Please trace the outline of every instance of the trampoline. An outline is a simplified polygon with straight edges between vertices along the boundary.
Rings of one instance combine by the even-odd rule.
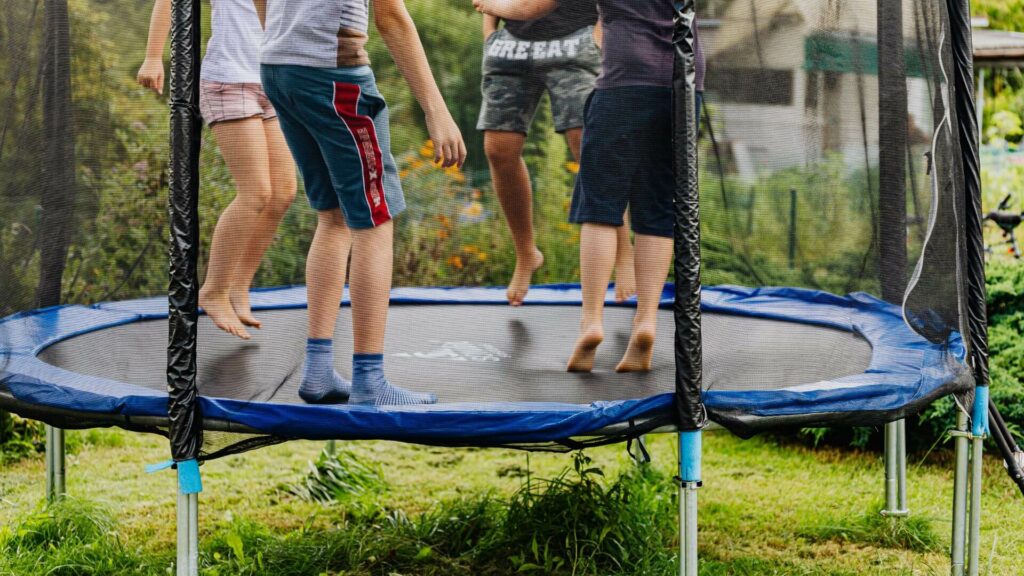
[[[676,434],[679,454],[680,574],[697,575],[697,494],[703,483],[701,432],[713,423],[744,437],[767,431],[822,426],[876,426],[885,428],[885,514],[906,515],[906,418],[951,395],[957,415],[951,558],[954,574],[978,567],[982,447],[990,431],[1015,478],[1024,486],[1011,435],[988,400],[985,268],[968,2],[949,0],[823,0],[697,3],[683,0],[658,25],[667,41],[669,16],[674,16],[673,56],[665,43],[623,67],[663,64],[658,91],[673,103],[663,131],[625,133],[610,146],[608,166],[636,170],[637,154],[651,154],[673,176],[673,260],[661,298],[652,371],[640,375],[613,372],[631,332],[635,302],[616,304],[609,288],[596,369],[587,375],[565,372],[577,333],[582,306],[580,229],[566,222],[576,164],[560,136],[535,130],[520,154],[530,171],[535,243],[547,258],[523,307],[509,307],[503,285],[513,274],[513,241],[501,213],[512,204],[498,199],[483,141],[471,126],[481,107],[480,79],[472,75],[487,53],[478,24],[454,29],[475,15],[468,1],[425,3],[414,16],[433,30],[422,37],[444,94],[472,152],[465,168],[437,170],[417,102],[376,40],[368,44],[381,90],[390,100],[393,155],[408,208],[394,222],[394,286],[386,332],[386,374],[399,386],[438,393],[437,405],[378,407],[304,404],[298,395],[307,333],[306,251],[318,218],[302,201],[284,216],[252,276],[232,279],[231,292],[247,287],[262,327],[246,342],[218,331],[197,305],[214,226],[242,182],[204,136],[199,104],[203,1],[173,0],[168,100],[157,100],[125,81],[136,76],[144,22],[98,15],[121,9],[111,1],[69,11],[67,3],[0,0],[5,47],[0,64],[9,82],[0,130],[0,409],[43,421],[47,427],[47,496],[64,494],[63,430],[111,426],[168,436],[169,462],[178,473],[178,576],[198,575],[199,463],[288,440],[389,440],[429,445],[561,450],[636,440],[655,431]],[[351,310],[343,301],[334,339],[336,368],[350,375]],[[512,57],[563,58],[557,41],[519,44]],[[701,126],[696,126],[697,23],[706,68]],[[232,259],[262,247],[228,230]],[[536,117],[545,132],[562,120],[546,111]],[[639,257],[638,277],[653,270]],[[377,170],[367,163],[364,185]]]
[[[611,363],[626,347],[632,314],[628,306],[610,307],[599,364],[592,374],[566,374],[564,360],[574,336],[580,295],[577,285],[534,287],[524,308],[508,307],[503,289],[445,288],[395,289],[386,349],[392,379],[414,389],[437,392],[442,402],[436,406],[383,408],[304,405],[298,396],[306,320],[304,287],[256,291],[252,301],[267,325],[249,343],[221,334],[208,322],[201,322],[198,380],[203,429],[295,439],[382,439],[445,445],[578,445],[583,442],[618,441],[622,435],[671,428],[674,381],[672,286],[665,288],[653,371],[645,374],[616,374]],[[970,385],[962,341],[954,332],[945,343],[933,344],[907,327],[898,308],[863,293],[842,297],[805,289],[718,287],[703,290],[704,403],[712,420],[743,435],[770,428],[846,423],[882,423]],[[0,323],[4,367],[0,375],[0,404],[66,427],[76,428],[115,424],[138,429],[166,426],[167,402],[165,368],[166,304],[161,298],[86,306],[70,306],[17,315]],[[350,347],[347,312],[343,310],[337,342]]]

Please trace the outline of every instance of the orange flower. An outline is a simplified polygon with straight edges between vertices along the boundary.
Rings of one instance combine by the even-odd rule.
[[[426,158],[433,159],[434,155],[435,149],[433,141],[428,139],[425,143],[421,148],[419,152],[422,157]]]
[[[573,174],[578,174],[580,167],[579,163],[572,161],[566,162],[565,166],[568,171]]]
[[[449,234],[447,230],[439,230],[437,234],[437,235],[440,240],[444,240],[448,239],[449,235]]]
[[[454,268],[458,269],[462,269],[464,265],[461,256],[455,255],[450,257],[447,261],[448,265]]]

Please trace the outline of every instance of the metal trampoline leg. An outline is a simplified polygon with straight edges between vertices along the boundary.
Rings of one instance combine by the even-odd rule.
[[[177,539],[176,576],[198,576],[198,494],[184,494],[179,491],[177,503]]]
[[[907,492],[907,451],[906,420],[901,420],[897,422],[897,432],[898,436],[897,447],[897,456],[898,502],[899,510],[902,515],[909,515],[909,510]]]
[[[332,457],[336,456],[337,452],[337,445],[335,440],[329,440],[326,444],[326,451],[328,455]]]
[[[972,440],[970,495],[968,531],[968,567],[967,571],[969,576],[978,576],[980,567],[980,536],[981,498],[983,467],[983,456],[984,436],[974,436]]]
[[[981,510],[981,494],[983,479],[983,459],[984,441],[989,431],[988,413],[989,397],[989,390],[987,386],[976,387],[974,404],[972,412],[970,481],[970,494],[968,528],[968,542],[967,571],[969,576],[978,576],[980,568],[980,532]]]
[[[66,496],[65,447],[65,433],[62,429],[46,426],[45,456],[46,468],[46,499],[48,503],[52,503]]]
[[[968,460],[968,416],[961,411],[957,411],[957,426],[954,432],[955,452],[955,462],[951,551],[951,576],[964,576],[967,514]]]
[[[701,486],[701,430],[679,433],[680,489],[679,496],[680,546],[679,572],[680,576],[697,576],[698,572],[698,491]]]
[[[905,420],[901,420],[885,424],[885,458],[886,496],[885,507],[881,514],[887,516],[902,517],[908,515],[906,492],[906,451]]]

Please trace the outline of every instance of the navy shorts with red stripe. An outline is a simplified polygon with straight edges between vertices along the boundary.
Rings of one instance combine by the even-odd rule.
[[[303,179],[310,206],[319,211],[341,208],[349,227],[356,229],[371,228],[386,223],[405,209],[404,197],[395,160],[391,152],[388,109],[377,88],[372,70],[367,66],[336,68],[319,68],[289,65],[264,65],[260,68],[264,90],[277,111],[281,128]]]

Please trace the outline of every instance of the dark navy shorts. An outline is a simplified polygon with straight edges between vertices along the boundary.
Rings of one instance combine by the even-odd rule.
[[[595,90],[586,105],[580,169],[573,196],[569,221],[580,224],[589,223],[622,226],[624,213],[629,208],[632,228],[637,234],[671,237],[674,229],[672,127],[672,89],[663,87],[630,86]]]
[[[281,128],[303,179],[310,205],[317,211],[342,209],[349,227],[356,229],[370,228],[386,223],[406,208],[396,163],[390,149],[388,109],[376,86],[374,75],[369,67],[327,68],[266,64],[260,67],[264,90],[277,111]]]

